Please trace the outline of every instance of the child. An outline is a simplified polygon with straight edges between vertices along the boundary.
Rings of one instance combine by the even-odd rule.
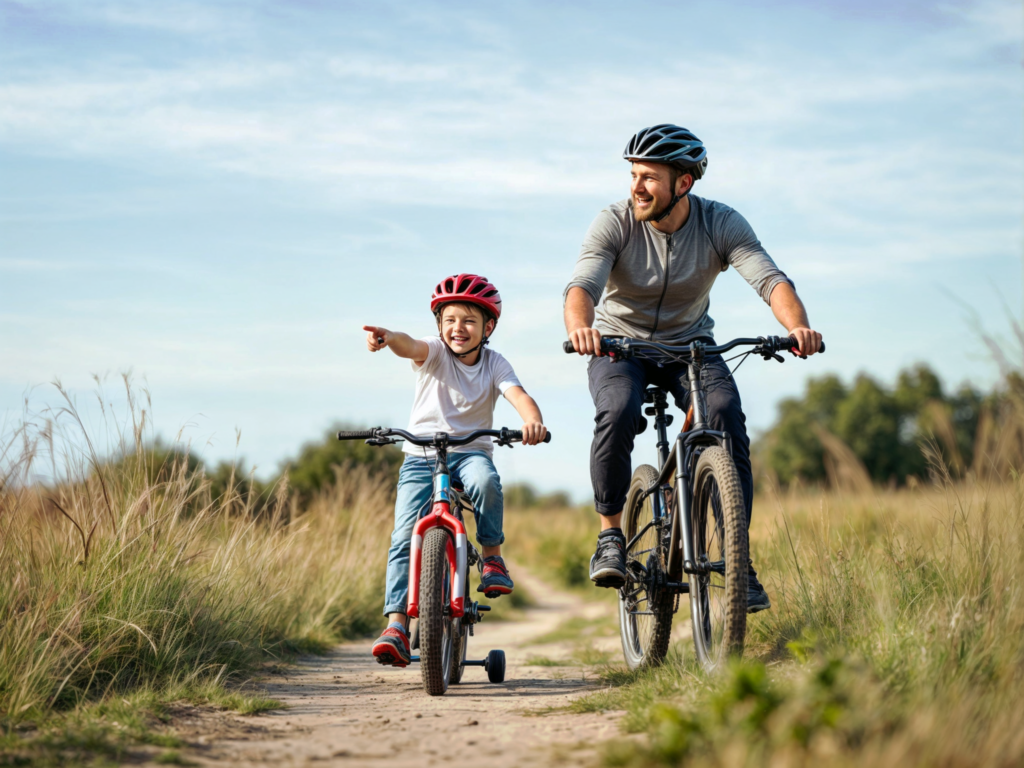
[[[430,302],[441,336],[418,339],[380,327],[366,325],[368,350],[376,352],[388,346],[396,355],[412,360],[412,368],[417,373],[415,395],[408,431],[422,436],[442,432],[459,436],[476,429],[492,429],[493,412],[499,393],[505,396],[523,419],[523,445],[534,445],[543,441],[547,431],[537,404],[524,390],[506,358],[486,347],[501,313],[501,299],[496,288],[484,278],[473,274],[460,274],[447,278],[437,285]],[[424,449],[406,443],[403,450],[408,454],[400,471],[395,511],[395,522],[388,557],[385,611],[390,623],[371,651],[379,663],[405,668],[411,661],[406,615],[411,537],[420,510],[428,504],[432,491],[432,460],[424,455]],[[453,480],[461,481],[477,513],[477,537],[484,563],[479,592],[510,594],[514,585],[501,556],[503,503],[500,481],[492,461],[493,444],[490,438],[482,438],[449,452],[449,466]]]

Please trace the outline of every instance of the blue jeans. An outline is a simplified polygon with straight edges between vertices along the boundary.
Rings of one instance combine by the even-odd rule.
[[[430,509],[433,488],[432,479],[433,459],[407,456],[400,470],[395,509],[395,521],[388,556],[384,613],[405,613],[407,607],[412,529],[419,518]],[[489,455],[481,452],[449,453],[448,464],[452,479],[461,482],[474,506],[477,526],[476,540],[482,546],[496,546],[503,543],[503,498],[499,476]]]

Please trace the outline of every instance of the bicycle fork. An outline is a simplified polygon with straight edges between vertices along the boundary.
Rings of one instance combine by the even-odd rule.
[[[442,527],[450,533],[447,544],[449,562],[453,564],[450,575],[451,599],[450,609],[452,618],[462,618],[465,613],[465,594],[468,577],[468,547],[467,534],[464,524],[451,513],[451,495],[450,477],[444,457],[439,455],[437,471],[434,476],[433,502],[431,510],[415,524],[412,535],[410,557],[410,572],[407,615],[411,617],[419,617],[419,588],[422,560],[423,538],[431,528]]]

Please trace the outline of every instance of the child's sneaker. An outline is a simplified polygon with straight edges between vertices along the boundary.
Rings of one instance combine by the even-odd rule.
[[[484,593],[487,598],[495,598],[504,594],[510,594],[514,588],[514,584],[504,563],[503,559],[499,556],[484,557],[481,582],[476,591]]]
[[[372,653],[378,663],[402,668],[411,663],[411,654],[408,636],[402,627],[392,623],[382,634],[372,647]]]

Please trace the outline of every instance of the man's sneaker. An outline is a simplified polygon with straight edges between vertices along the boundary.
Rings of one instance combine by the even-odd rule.
[[[625,557],[624,553],[626,542],[620,530],[616,529],[610,529],[598,536],[597,549],[590,562],[590,579],[598,586],[618,589],[625,585],[626,577]]]
[[[487,598],[493,599],[501,595],[510,594],[513,590],[514,584],[504,563],[503,559],[499,556],[490,556],[483,559],[481,582],[477,588],[477,592],[483,592]]]
[[[389,626],[373,645],[372,653],[379,664],[405,668],[411,661],[411,655],[408,636],[403,630],[396,627]]]
[[[769,609],[771,605],[769,597],[764,588],[758,580],[756,572],[751,565],[748,565],[748,604],[747,613],[754,613]]]

